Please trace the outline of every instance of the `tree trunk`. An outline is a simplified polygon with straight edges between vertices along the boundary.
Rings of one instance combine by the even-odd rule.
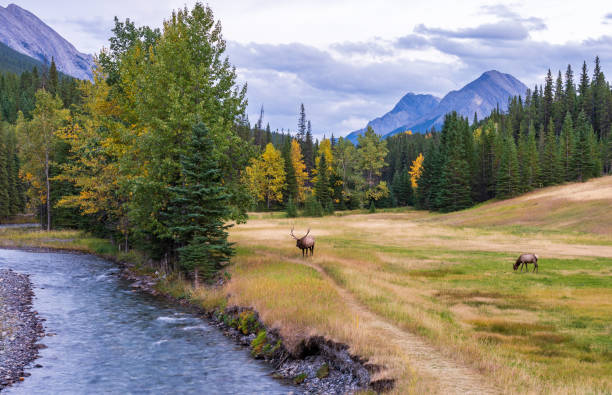
[[[45,152],[45,167],[46,183],[47,197],[46,201],[47,211],[47,231],[50,231],[51,223],[51,213],[50,192],[49,169],[49,152],[47,149]]]
[[[199,285],[198,276],[198,270],[196,267],[194,270],[194,288],[197,289],[198,289]]]

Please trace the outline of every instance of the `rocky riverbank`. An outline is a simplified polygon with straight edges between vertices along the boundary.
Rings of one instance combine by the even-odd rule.
[[[22,380],[30,374],[23,370],[29,364],[38,357],[38,350],[44,346],[36,343],[44,334],[42,323],[36,312],[32,310],[32,302],[33,294],[30,281],[27,275],[17,273],[11,270],[1,269],[0,274],[0,389]]]
[[[346,394],[369,388],[377,392],[383,392],[392,388],[395,383],[391,380],[370,381],[370,375],[380,368],[350,354],[347,345],[337,343],[319,336],[315,336],[304,340],[295,350],[288,350],[284,345],[278,331],[266,327],[260,320],[257,312],[247,308],[237,307],[230,307],[222,310],[206,311],[198,308],[199,313],[205,316],[227,336],[233,338],[237,343],[250,348],[252,356],[257,359],[263,359],[274,367],[276,377],[291,382],[297,386],[299,392],[310,394]],[[156,295],[160,295],[155,286],[157,281],[154,277],[136,275],[129,264],[125,264],[121,276],[132,282],[131,287]],[[176,300],[167,295],[162,295],[174,300],[182,305],[196,308],[184,299]]]

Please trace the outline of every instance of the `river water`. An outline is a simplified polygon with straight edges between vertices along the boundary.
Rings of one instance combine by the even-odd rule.
[[[48,347],[40,351],[41,357],[34,362],[44,367],[27,369],[31,375],[23,382],[6,389],[6,394],[149,394],[284,394],[296,392],[294,388],[271,377],[271,368],[249,357],[248,350],[238,347],[215,328],[197,316],[151,296],[131,290],[127,282],[118,278],[118,268],[111,263],[93,256],[56,253],[35,253],[0,249],[0,268],[10,268],[18,272],[30,274],[35,294],[33,307],[45,321],[46,333],[55,335],[45,337],[40,341]]]

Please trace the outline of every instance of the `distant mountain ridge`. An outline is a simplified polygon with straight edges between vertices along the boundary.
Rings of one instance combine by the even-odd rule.
[[[459,90],[450,92],[446,95],[427,111],[420,113],[416,108],[409,114],[402,113],[407,108],[399,105],[407,96],[413,97],[432,96],[428,95],[416,95],[411,93],[405,96],[398,103],[391,111],[381,117],[369,122],[377,134],[387,137],[408,130],[415,132],[424,132],[434,127],[439,130],[443,123],[445,114],[454,111],[461,115],[470,119],[476,114],[480,120],[487,116],[498,106],[502,110],[507,110],[508,98],[519,95],[524,95],[528,87],[511,75],[494,70],[489,70]],[[348,134],[346,138],[355,143],[357,142],[357,136],[364,132],[365,128]],[[396,120],[399,119],[408,119],[400,125],[392,127],[392,122],[383,122],[378,120]],[[418,109],[427,109],[426,104]]]
[[[53,57],[59,71],[80,79],[92,79],[93,56],[77,51],[73,45],[66,40],[32,13],[14,4],[10,4],[5,8],[0,5],[0,42],[20,53],[28,56],[46,65],[50,64]]]
[[[400,128],[404,125],[414,123],[423,116],[429,113],[439,105],[440,98],[427,94],[420,94],[408,93],[400,99],[393,109],[384,115],[369,122],[366,127],[350,134],[355,136],[355,143],[357,135],[361,134],[366,131],[367,126],[371,126],[375,131],[384,130],[392,130]],[[350,135],[346,137],[351,139]]]

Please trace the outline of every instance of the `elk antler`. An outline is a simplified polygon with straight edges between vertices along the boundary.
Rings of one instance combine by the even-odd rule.
[[[294,227],[292,227],[291,230],[290,234],[294,239],[298,240],[298,238],[294,236],[293,231],[294,231]]]
[[[310,229],[309,227],[307,233],[302,237],[304,238],[309,234],[310,230]]]

